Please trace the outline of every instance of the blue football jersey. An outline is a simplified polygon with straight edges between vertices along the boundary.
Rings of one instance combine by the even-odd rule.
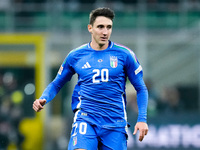
[[[122,45],[109,41],[109,45],[107,49],[103,50],[95,50],[90,47],[90,43],[81,46],[71,51],[65,59],[61,66],[55,79],[51,82],[43,93],[40,99],[46,99],[47,103],[52,100],[66,82],[70,80],[72,76],[76,73],[78,74],[78,80],[77,84],[74,89],[72,97],[72,108],[75,113],[75,119],[79,118],[79,117],[93,124],[101,126],[107,128],[120,127],[124,127],[127,125],[126,104],[125,87],[127,76],[137,92],[137,100],[139,113],[137,122],[146,122],[147,113],[147,109],[148,95],[146,87],[143,80],[143,75],[142,68],[137,59],[133,51]]]

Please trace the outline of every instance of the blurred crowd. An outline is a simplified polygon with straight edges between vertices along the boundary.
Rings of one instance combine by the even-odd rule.
[[[130,3],[137,3],[140,1],[138,0],[62,0],[60,1],[67,2],[73,2],[75,1],[81,3],[92,3],[100,1],[115,2]],[[149,3],[178,3],[181,1],[179,0],[143,0]],[[16,1],[30,3],[30,2],[34,3],[32,2],[41,3],[47,2],[50,0],[14,0]],[[189,0],[193,2],[198,2],[198,0]]]
[[[180,92],[177,86],[167,86],[160,90],[162,91],[159,93],[156,91],[152,81],[149,79],[148,79],[144,81],[147,87],[149,96],[148,107],[148,116],[151,117],[155,116],[159,114],[166,115],[174,114],[184,112],[182,111],[186,110],[186,107],[183,100],[181,100]],[[127,106],[128,114],[136,115],[137,117],[137,111],[138,111],[136,103],[137,103],[136,98],[136,94],[134,91],[133,93],[134,89],[130,84],[127,89]],[[133,109],[133,113],[131,112]]]
[[[19,86],[17,80],[11,72],[5,72],[7,73],[0,74],[0,150],[20,150],[21,148],[21,144],[24,138],[22,134],[20,133],[19,128],[20,121],[22,120],[23,116],[22,102],[24,97],[24,96],[23,92],[19,89]]]
[[[80,6],[85,4],[88,5],[92,5],[90,4],[97,6],[97,7],[102,6],[102,5],[107,6],[107,5],[115,7],[115,6],[119,5],[121,5],[117,7],[123,7],[123,5],[128,5],[132,4],[134,5],[143,2],[147,4],[176,4],[183,3],[183,1],[179,0],[142,0],[144,1],[136,0],[58,0],[60,1],[54,0],[0,0],[0,8],[6,7],[9,8],[12,3],[17,4],[22,4],[22,3],[26,4],[30,3],[35,4],[33,3],[37,4],[52,3],[56,2],[56,4],[63,3],[70,5],[70,7],[75,8],[73,5]],[[186,0],[187,4],[189,4],[189,6],[196,7],[200,7],[200,1],[198,0]]]

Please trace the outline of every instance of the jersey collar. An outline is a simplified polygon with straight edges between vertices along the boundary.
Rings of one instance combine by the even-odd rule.
[[[114,44],[113,42],[109,40],[109,44],[107,48],[105,50],[112,48]],[[90,44],[91,42],[91,40],[87,45],[87,46],[89,49],[93,49],[93,50],[95,49],[91,48]]]

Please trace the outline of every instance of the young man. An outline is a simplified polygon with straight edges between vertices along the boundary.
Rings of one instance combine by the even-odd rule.
[[[94,10],[90,14],[90,22],[88,26],[88,30],[91,34],[91,42],[81,46],[71,51],[65,59],[55,79],[48,86],[43,93],[42,96],[33,103],[33,109],[37,112],[43,109],[45,104],[51,101],[56,95],[65,83],[70,80],[72,76],[76,73],[78,74],[78,81],[72,97],[72,108],[75,113],[68,150],[126,150],[127,146],[126,142],[127,136],[127,127],[126,102],[125,90],[126,78],[128,77],[130,81],[137,91],[137,101],[139,113],[137,122],[135,128],[134,135],[139,129],[139,139],[141,142],[148,131],[148,126],[146,122],[147,116],[147,110],[148,96],[147,89],[144,83],[142,69],[134,53],[126,47],[109,41],[111,35],[113,23],[114,13],[110,8],[99,8]]]

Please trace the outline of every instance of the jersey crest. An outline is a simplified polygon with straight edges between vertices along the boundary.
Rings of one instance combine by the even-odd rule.
[[[112,68],[116,68],[118,65],[118,61],[117,56],[110,56],[110,65]]]

